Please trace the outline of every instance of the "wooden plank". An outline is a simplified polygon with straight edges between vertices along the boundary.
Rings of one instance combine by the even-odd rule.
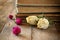
[[[19,5],[18,10],[18,12],[21,13],[28,13],[39,12],[60,12],[60,7],[20,7]]]
[[[19,13],[15,16],[17,17],[21,16],[19,17],[23,16],[21,17],[25,16],[26,17],[27,16],[34,15],[38,16],[43,14],[41,13]],[[51,17],[60,16],[60,13],[55,13],[57,14],[53,13],[44,13],[44,16],[48,17],[48,16],[50,17],[53,16]]]
[[[52,4],[50,5],[55,4],[60,4],[60,0],[18,0],[18,4]]]
[[[60,5],[58,4],[17,4],[17,6],[28,7],[60,7]]]
[[[60,28],[59,30],[60,26],[59,28],[60,23],[59,25],[57,24],[51,24],[53,25],[49,25],[51,26],[47,29],[46,30],[38,29],[34,27],[32,30],[32,40],[60,40]],[[57,27],[58,27],[58,28],[57,29]]]
[[[55,21],[60,20],[59,16],[60,18],[60,14],[44,14],[44,17],[50,20],[57,20]],[[24,23],[26,21],[26,17],[32,15],[38,16],[42,16],[42,14],[26,14],[22,13],[24,14],[18,14],[16,15],[17,19],[18,17],[23,19]]]
[[[13,35],[12,30],[13,26],[17,25],[12,21],[11,21],[7,23],[3,29],[3,30],[0,35],[0,40],[31,40],[31,27],[26,25],[21,25],[18,27],[20,27],[22,31],[21,34],[20,34],[17,36]]]

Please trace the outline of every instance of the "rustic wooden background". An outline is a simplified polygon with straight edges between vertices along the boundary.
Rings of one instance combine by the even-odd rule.
[[[2,10],[1,13],[3,16],[1,17],[1,23],[6,25],[5,25],[1,33],[0,33],[0,40],[60,40],[60,18],[59,17],[60,17],[60,14],[59,13],[57,13],[56,14],[54,13],[53,15],[52,13],[43,14],[48,17],[49,19],[52,19],[52,20],[57,20],[53,22],[53,24],[50,25],[50,27],[47,30],[41,30],[41,29],[38,29],[35,26],[27,25],[27,24],[18,25],[21,27],[22,31],[21,34],[19,34],[18,36],[13,35],[13,33],[12,33],[12,27],[16,25],[14,22],[15,21],[7,20],[7,17],[13,9],[14,8],[14,0],[5,0],[5,2],[3,2],[2,0],[0,1],[3,2],[1,5],[4,3],[3,9],[1,7]],[[31,7],[29,8],[29,7],[26,8],[26,7],[24,7],[22,8],[22,7],[17,6],[19,7],[19,10],[18,11],[19,11],[18,14],[16,15],[17,17],[22,17],[25,20],[25,18],[26,16],[32,15],[32,13],[29,14],[24,14],[25,12],[31,12],[32,9],[32,12],[41,12],[42,9],[42,12],[55,12],[56,11],[56,12],[60,12],[60,8],[58,7],[56,8],[56,7],[53,7],[51,8],[51,7],[48,8],[48,7],[46,8],[46,7],[42,7],[42,8],[38,7],[38,8],[36,8],[34,7],[32,8]],[[33,0],[31,1],[31,0],[18,0],[18,4],[25,4],[26,3],[27,4],[27,3],[30,4],[31,3],[31,4],[34,4],[37,3],[37,4],[40,4],[40,3],[50,4],[51,3],[51,4],[57,4],[57,5],[60,4],[60,1],[59,0],[47,0],[45,1],[43,0],[43,1],[42,0],[37,0],[37,1],[36,0]],[[12,12],[13,15],[15,15],[16,12],[14,11]],[[40,15],[40,13],[39,14],[33,14],[33,15]],[[23,14],[22,12],[24,12]],[[5,4],[5,3],[7,3]],[[56,6],[54,5],[54,6]],[[4,19],[4,18],[6,18]],[[42,2],[41,1],[42,1]],[[31,8],[31,9],[30,8]],[[48,9],[48,10],[47,10]],[[40,11],[39,10],[40,10]],[[52,11],[51,11],[52,10]],[[6,13],[5,13],[6,12]],[[3,17],[4,17],[4,18]],[[3,18],[3,19],[2,18]],[[6,22],[7,22],[7,23]],[[6,24],[5,24],[6,23]],[[3,26],[3,25],[2,26]]]
[[[15,0],[0,0],[0,32],[1,30],[4,26],[9,20],[8,21],[8,16],[9,14],[13,14],[15,13],[10,13],[14,10],[15,6]]]

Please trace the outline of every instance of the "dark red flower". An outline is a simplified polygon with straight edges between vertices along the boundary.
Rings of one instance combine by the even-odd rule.
[[[9,15],[9,18],[12,19],[13,19],[13,15]]]
[[[17,27],[19,26],[14,26],[12,32],[14,33],[12,34],[19,35],[17,34],[21,33],[21,28]]]

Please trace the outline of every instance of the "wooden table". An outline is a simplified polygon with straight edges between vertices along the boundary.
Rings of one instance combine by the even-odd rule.
[[[15,10],[15,0],[3,0],[5,1],[1,0],[0,1],[0,32],[1,32],[4,26],[9,20],[8,19],[8,15],[10,14],[15,15],[15,13],[11,13]]]
[[[60,21],[60,18],[59,18],[60,17],[60,14],[59,15],[53,14],[51,15],[51,14],[47,14],[45,16],[48,16],[50,18],[53,19],[52,17],[54,17],[54,21],[55,19],[58,19],[56,20],[57,22],[56,22],[50,25],[50,27],[47,29],[46,30],[37,29],[35,26],[27,25],[27,24],[17,25],[22,28],[21,29],[22,31],[21,34],[18,35],[18,36],[13,35],[13,33],[12,33],[12,28],[13,28],[13,26],[15,26],[16,24],[14,23],[14,21],[10,20],[5,25],[1,33],[0,33],[0,40],[60,40],[60,22],[58,22],[58,21]],[[23,16],[23,14],[17,14],[17,17],[22,17]],[[26,17],[28,14],[24,14]],[[60,3],[59,1],[58,3]],[[23,10],[22,8],[21,10]],[[56,11],[56,10],[53,10]],[[52,17],[49,16],[52,16]],[[59,16],[59,17],[56,16]],[[60,9],[59,10],[60,11]],[[39,2],[40,3],[40,2]],[[35,9],[35,8],[34,8]],[[54,8],[53,9],[54,9]],[[58,9],[57,9],[58,10]],[[29,11],[29,10],[28,11]],[[45,11],[45,10],[44,10]],[[46,10],[47,11],[47,10]],[[23,12],[23,11],[22,11]],[[26,11],[25,11],[26,12]],[[42,11],[43,12],[43,11]],[[30,14],[29,15],[30,15]],[[34,15],[34,14],[33,15]],[[36,15],[36,14],[35,15]],[[23,18],[24,18],[24,17]],[[57,20],[58,20],[58,21]]]
[[[12,32],[13,25],[14,27],[16,25],[14,21],[9,21],[5,26],[3,29],[3,30],[0,35],[0,40],[60,40],[60,23],[58,22],[57,22],[53,24],[51,24],[49,28],[45,30],[38,29],[34,26],[33,26],[26,24],[18,25],[21,29],[22,30],[21,34],[20,34],[17,36],[15,36]]]

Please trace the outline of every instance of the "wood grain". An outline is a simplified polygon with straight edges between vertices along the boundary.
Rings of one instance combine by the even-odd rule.
[[[14,21],[9,21],[5,26],[2,31],[0,35],[0,40],[31,40],[31,27],[26,25],[22,25],[18,26],[21,28],[21,33],[17,36],[12,33],[12,28],[16,25]]]
[[[13,33],[12,33],[12,29],[16,25],[14,21],[10,21],[7,24],[6,23],[1,33],[0,33],[0,40],[60,40],[60,21],[56,21],[56,22],[54,22],[53,24],[50,25],[50,27],[47,29],[46,30],[42,30],[42,29],[37,29],[37,27],[36,26],[31,26],[31,25],[29,25],[26,23],[21,25],[18,25],[21,28],[22,31],[21,34],[18,35],[18,36],[13,35]],[[59,16],[60,17],[60,13],[55,13],[53,14],[53,13],[46,13],[44,14],[45,17],[48,17],[49,19],[51,19],[51,20],[60,20]],[[20,14],[19,13],[16,16],[22,18],[24,20],[24,22],[26,22],[25,18],[30,15],[40,15],[40,13],[30,13],[30,14],[27,14],[27,13],[24,14],[24,13],[20,13]],[[34,0],[30,1],[29,0],[26,1],[26,0],[19,0],[19,3],[20,1],[25,3],[26,2],[26,3],[31,4],[27,2],[31,2],[34,3],[34,4],[37,3],[37,4],[40,3],[39,0],[37,0],[38,1],[38,3],[35,1]],[[48,4],[50,4],[50,2],[53,4],[55,4],[56,1],[56,4],[59,4],[60,3],[59,0],[56,0],[55,2],[53,2],[54,0],[49,0],[50,2],[48,2],[47,0],[42,2],[43,3],[43,2],[46,2],[47,3],[48,2]],[[4,10],[2,12],[8,13],[7,12],[5,12],[7,10],[6,8],[8,7],[5,7],[3,9],[6,9],[6,10]],[[12,9],[11,7],[13,6],[13,5],[12,6],[11,5],[10,6],[9,5],[6,5],[9,6],[8,9]],[[31,9],[36,11],[37,9],[35,8]],[[59,11],[60,9],[57,8],[56,11],[58,10]],[[52,10],[56,8],[51,8]],[[46,9],[44,9],[44,12]],[[11,12],[8,10],[8,12]],[[49,9],[48,7],[47,9]],[[25,10],[27,9],[27,8]],[[25,2],[24,1],[25,1]],[[51,1],[52,1],[52,2]],[[57,1],[58,1],[58,2]],[[9,8],[10,7],[10,8]],[[48,11],[48,10],[47,11]],[[7,14],[6,14],[7,15]],[[14,14],[13,14],[14,15]]]
[[[20,34],[17,36],[13,35],[12,30],[12,28],[16,25],[14,21],[9,21],[5,26],[3,29],[3,30],[0,35],[0,40],[60,40],[60,25],[59,27],[60,23],[60,22],[55,22],[52,24],[50,24],[49,28],[45,30],[41,29],[37,29],[37,27],[35,26],[33,26],[26,24],[19,25],[19,27],[20,27],[22,31],[21,34]],[[21,18],[23,18],[22,16]],[[24,18],[25,18],[25,17],[24,16]]]
[[[60,12],[60,7],[18,7],[18,12],[21,13],[28,13],[39,12]]]
[[[58,2],[58,0],[18,0],[18,14],[16,15],[16,17],[22,18],[24,20],[23,22],[24,22],[25,25],[27,25],[27,23],[26,23],[26,19],[25,19],[27,16],[30,16],[30,15],[36,15],[37,16],[37,15],[40,15],[41,16],[42,13],[44,13],[44,16],[50,20],[54,20],[52,21],[54,23],[50,24],[49,28],[47,30],[37,29],[37,27],[36,26],[31,26],[32,28],[31,28],[32,31],[31,31],[31,40],[60,40],[59,36],[60,37],[60,27],[59,26],[60,25],[60,21],[59,20],[60,20],[59,16],[60,17],[60,14],[58,12],[60,12],[60,7],[51,7],[51,6],[56,6],[54,5],[55,3],[57,5],[60,4],[60,2]],[[33,5],[33,4],[41,4],[40,6],[37,5],[38,7],[36,7],[36,5]],[[32,5],[30,5],[31,3]],[[50,6],[49,8],[48,6]],[[52,4],[53,4],[53,5]],[[57,13],[56,12],[57,12]],[[53,21],[54,21],[54,22]],[[56,24],[55,24],[56,23]]]
[[[56,30],[55,26],[50,26],[47,30],[43,30],[35,28],[33,28],[32,32],[33,30],[32,37],[33,39],[31,40],[60,40],[59,38],[60,34],[59,35],[60,32],[57,32],[57,28]],[[56,27],[57,27],[57,26],[56,25]]]
[[[60,0],[18,0],[18,4],[60,4]]]
[[[40,16],[38,15],[42,16],[40,15],[44,14],[44,16],[51,17],[57,17],[55,16],[59,17],[60,15],[60,13],[56,12],[58,13],[47,13],[41,12],[43,13],[36,12],[38,13],[19,13],[15,16],[17,17],[21,16],[19,17],[24,17],[32,15]]]
[[[9,40],[31,40],[31,27],[27,26],[20,26],[22,30],[21,34],[17,36],[16,36],[11,33],[9,36]]]
[[[17,13],[12,11],[16,11],[15,8],[15,0],[3,0],[5,1],[1,0],[0,1],[0,32],[1,32],[5,24],[9,21],[8,16],[9,15],[11,14],[15,16],[15,14],[15,13]]]
[[[22,31],[21,34],[20,34],[17,36],[13,35],[12,30],[13,26],[15,26],[16,25],[14,21],[9,21],[5,26],[3,30],[0,35],[0,40],[60,40],[59,37],[60,39],[60,25],[59,27],[60,23],[59,21],[57,21],[52,24],[50,24],[49,28],[45,30],[41,29],[37,29],[37,27],[35,26],[28,25],[27,23],[19,25],[19,27],[20,27]],[[55,16],[50,16],[48,14],[49,17],[53,17],[52,20],[54,20],[57,18],[58,18],[57,20],[60,20],[59,17],[60,16],[56,16],[54,13]],[[21,14],[20,18],[24,18],[23,19],[26,20],[24,19],[26,16],[28,16],[28,15],[24,15],[22,16]],[[56,17],[56,18],[54,19],[54,17]],[[57,15],[59,15],[58,13]],[[27,21],[25,21],[25,22],[26,22]],[[25,16],[25,17],[24,17],[24,16]]]
[[[60,20],[59,16],[60,18],[60,14],[58,13],[47,13],[43,15],[45,16],[49,19],[51,20],[55,20],[57,21],[55,22],[51,21],[54,23],[50,24],[49,28],[45,30],[41,29],[37,29],[37,27],[35,26],[30,26],[32,27],[31,30],[32,30],[31,33],[32,37],[31,35],[31,40],[60,40],[59,36],[60,38],[60,28],[59,24],[60,26],[60,21],[58,21],[56,20]],[[31,13],[29,14],[27,13],[23,14],[25,13],[21,13],[19,14],[18,12],[17,17],[19,17],[25,20],[26,21],[24,18],[26,18],[28,16],[33,15],[37,15],[35,16],[40,15],[42,14],[37,13],[33,13],[35,14]],[[27,25],[27,23],[24,24]]]

